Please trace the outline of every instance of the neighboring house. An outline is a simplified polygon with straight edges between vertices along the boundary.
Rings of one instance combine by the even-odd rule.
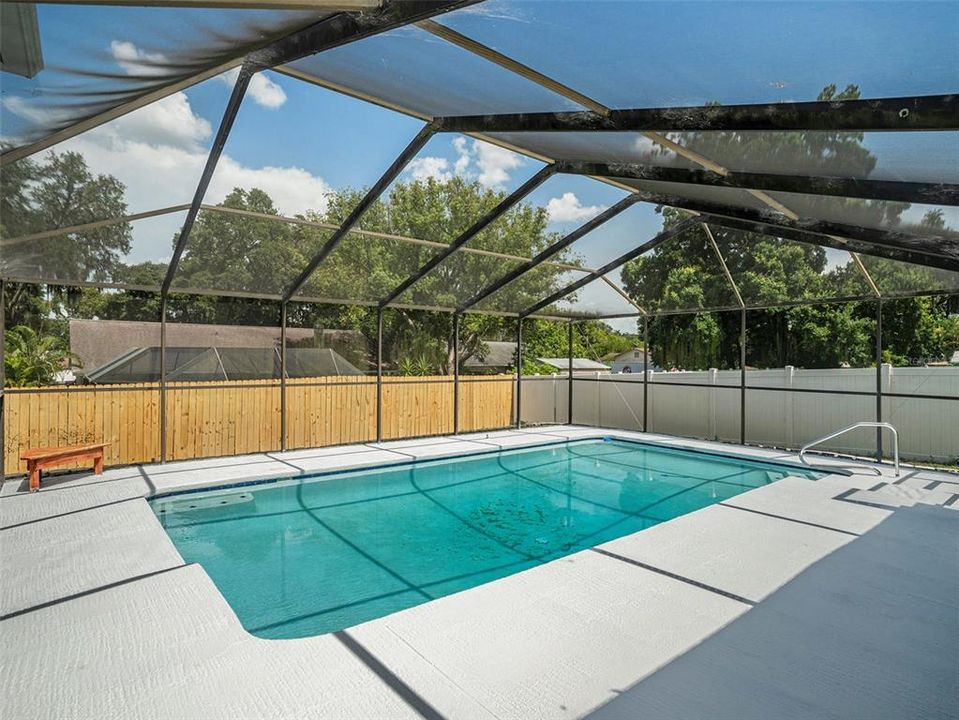
[[[481,351],[475,353],[463,361],[462,366],[465,370],[475,372],[501,372],[509,370],[515,366],[516,358],[516,343],[505,341],[483,341]]]
[[[171,323],[166,323],[167,371],[169,380],[256,379],[279,377],[280,327]],[[110,320],[70,320],[70,350],[79,358],[82,370],[75,373],[91,382],[105,383],[154,381],[159,378],[160,338],[160,323]],[[337,374],[346,375],[364,374],[356,365],[366,366],[358,360],[350,362],[343,354],[368,361],[365,337],[360,332],[351,330],[315,330],[307,328],[287,328],[287,377],[308,377]],[[324,348],[310,347],[318,339]]]
[[[281,360],[278,348],[167,347],[166,352],[166,377],[169,382],[194,382],[224,380],[252,380],[280,378]],[[100,384],[132,383],[157,381],[160,373],[160,347],[132,348],[101,367],[86,371],[86,382]],[[361,371],[332,349],[326,348],[287,348],[286,373],[288,378],[318,377],[332,375],[363,375]]]
[[[69,320],[70,350],[79,357],[84,369],[98,368],[129,350],[160,345],[160,323],[116,320]],[[167,322],[166,327],[166,344],[168,348],[206,348],[215,347],[274,348],[280,345],[280,328],[251,326]],[[287,328],[287,344],[312,338],[315,334],[313,329]]]
[[[630,350],[605,359],[610,363],[612,373],[642,373],[646,370],[648,365],[650,370],[656,369],[652,357],[645,349],[635,347]]]
[[[608,365],[585,358],[572,358],[572,368],[573,374],[593,374],[598,373],[608,374],[610,369]],[[568,358],[538,358],[539,362],[556,368],[564,373],[569,373],[570,362]]]

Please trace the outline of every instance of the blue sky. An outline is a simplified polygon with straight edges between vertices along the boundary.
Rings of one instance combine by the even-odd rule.
[[[442,18],[443,22],[614,107],[813,99],[825,83],[858,83],[867,97],[954,92],[959,78],[959,2],[925,2],[503,2],[496,0]],[[264,73],[254,82],[240,112],[207,200],[217,202],[234,185],[265,187],[286,215],[321,206],[328,189],[372,184],[421,127],[421,121],[273,73]],[[60,86],[113,88],[115,81],[68,76],[56,69],[83,60],[85,70],[142,74],[145,61],[164,61],[184,48],[208,46],[210,29],[233,35],[250,22],[304,21],[305,15],[294,13],[40,5],[38,9],[46,67],[33,81],[3,75],[3,137],[18,137],[34,119],[56,117],[46,90]],[[189,202],[230,91],[229,78],[216,78],[64,144],[83,153],[96,171],[114,174],[127,184],[130,212]],[[462,50],[446,48],[418,29],[407,28],[382,38],[341,48],[310,60],[315,70],[349,67],[355,87],[370,90],[393,76],[390,100],[416,109],[441,91],[431,83],[456,81],[457,69],[446,66]],[[427,145],[403,177],[461,173],[498,189],[511,191],[541,167],[539,163],[459,136],[440,135]],[[957,133],[901,134],[872,134],[866,141],[880,159],[876,174],[938,177],[956,175]],[[554,178],[529,196],[529,201],[552,210],[552,230],[565,233],[624,196],[620,190],[584,177]],[[588,263],[599,264],[654,235],[662,222],[649,206],[640,204],[577,246]],[[469,58],[470,77],[448,89],[483,111],[511,111],[502,101],[523,91],[522,85],[505,86],[501,70]],[[131,261],[168,259],[177,216],[137,224]],[[530,90],[525,102],[539,102],[541,90]]]

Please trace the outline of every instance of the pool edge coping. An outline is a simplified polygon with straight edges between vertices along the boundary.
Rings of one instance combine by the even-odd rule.
[[[516,446],[461,451],[425,457],[411,457],[401,460],[352,465],[325,470],[311,471],[231,482],[189,483],[182,487],[144,494],[143,498],[148,502],[174,496],[275,484],[280,482],[320,480],[336,475],[401,468],[410,466],[490,455],[517,450],[535,449],[581,442],[599,442],[612,440],[638,445],[756,463],[761,463],[798,471],[818,474],[822,477],[833,475],[850,477],[856,474],[844,466],[826,467],[814,467],[786,461],[733,452],[725,452],[697,447],[686,444],[625,436],[613,431],[546,441],[535,440]],[[452,435],[442,437],[449,438],[451,442],[476,443],[482,442],[466,437]],[[371,444],[363,444],[349,447],[363,447],[397,453],[392,449]]]

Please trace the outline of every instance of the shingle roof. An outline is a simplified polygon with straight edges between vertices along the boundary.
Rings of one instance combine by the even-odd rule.
[[[516,343],[505,341],[483,341],[483,348],[463,361],[464,367],[507,367],[515,364],[516,352]]]
[[[185,347],[167,347],[166,364],[167,379],[174,382],[191,381],[272,379],[280,377],[280,358],[277,348]],[[87,381],[100,384],[158,381],[160,374],[160,347],[133,348],[100,367],[86,372]],[[363,375],[362,371],[333,349],[327,348],[287,348],[287,378],[299,378],[338,375]]]
[[[589,371],[596,370],[610,370],[609,366],[599,362],[584,358],[572,358],[572,370],[585,370]],[[538,361],[558,368],[564,370],[569,370],[569,358],[538,358]]]

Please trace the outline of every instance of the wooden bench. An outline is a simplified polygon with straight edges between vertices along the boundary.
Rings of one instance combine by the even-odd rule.
[[[102,474],[104,450],[107,443],[95,443],[79,445],[28,449],[20,454],[21,460],[26,461],[29,474],[29,488],[31,492],[39,490],[41,477],[41,472],[43,468],[84,460],[93,460],[95,474]]]

